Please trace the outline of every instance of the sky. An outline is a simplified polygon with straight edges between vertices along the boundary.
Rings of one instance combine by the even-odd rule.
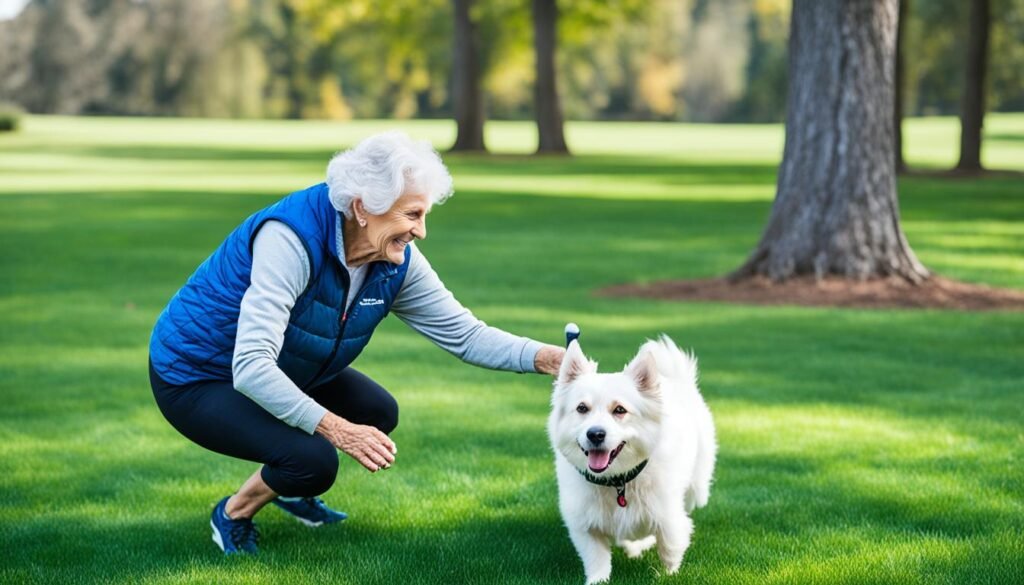
[[[12,18],[17,15],[23,7],[29,0],[0,0],[0,20],[7,20]]]

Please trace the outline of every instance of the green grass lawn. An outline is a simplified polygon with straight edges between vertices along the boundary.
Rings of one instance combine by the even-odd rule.
[[[0,583],[583,583],[582,569],[560,520],[552,461],[544,430],[551,380],[467,367],[389,318],[356,365],[394,392],[402,407],[396,468],[373,476],[344,457],[338,482],[324,499],[352,515],[344,525],[311,531],[271,508],[261,515],[262,551],[257,558],[223,558],[210,540],[207,516],[213,503],[236,488],[255,466],[206,452],[180,436],[162,419],[151,397],[146,370],[149,331],[159,310],[194,268],[243,217],[291,191],[320,181],[329,155],[375,130],[396,126],[445,146],[454,136],[449,122],[252,122],[28,117],[19,133],[0,138]],[[558,344],[566,320],[581,324],[585,349],[608,370],[619,368],[645,339],[664,331],[700,356],[703,392],[716,417],[721,450],[709,507],[695,513],[696,535],[678,576],[663,578],[654,553],[633,561],[616,552],[612,583],[1024,583],[1024,314],[741,306],[595,298],[591,291],[606,284],[719,275],[739,265],[758,238],[770,207],[783,136],[781,127],[576,123],[567,128],[573,159],[525,157],[535,139],[528,123],[491,123],[488,138],[500,157],[445,156],[456,182],[456,197],[432,213],[424,251],[456,296],[492,325]],[[919,257],[938,273],[965,280],[1024,289],[1024,180],[906,178],[900,181],[903,225]],[[952,119],[908,120],[906,140],[910,164],[936,168],[954,163],[958,129]],[[987,117],[985,161],[991,166],[1024,170],[1024,114]]]

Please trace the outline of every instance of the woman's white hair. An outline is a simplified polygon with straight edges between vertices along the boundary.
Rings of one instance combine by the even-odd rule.
[[[368,137],[349,150],[336,154],[329,163],[327,169],[327,182],[331,204],[347,217],[351,217],[352,201],[357,198],[361,199],[366,210],[373,215],[384,214],[402,195],[412,191],[427,195],[432,205],[443,203],[453,192],[452,178],[440,157],[429,142],[414,140],[402,131],[388,131]]]

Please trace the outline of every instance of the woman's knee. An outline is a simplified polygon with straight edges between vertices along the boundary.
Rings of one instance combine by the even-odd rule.
[[[389,394],[385,394],[381,399],[379,407],[377,428],[386,434],[390,434],[398,426],[399,418],[399,407],[397,402],[393,396]]]
[[[264,478],[270,487],[282,495],[288,497],[311,497],[320,495],[329,490],[336,480],[339,464],[337,450],[323,437],[315,436],[292,454],[282,465],[265,467]]]
[[[316,448],[304,451],[301,459],[306,470],[305,481],[307,493],[300,495],[307,496],[316,496],[328,491],[335,482],[339,466],[338,453],[334,446],[322,437],[317,436]]]

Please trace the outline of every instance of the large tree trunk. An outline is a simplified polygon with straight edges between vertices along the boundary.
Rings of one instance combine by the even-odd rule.
[[[286,47],[284,63],[285,69],[287,108],[285,114],[288,119],[302,119],[305,96],[303,78],[305,74],[304,68],[298,56],[298,46],[301,41],[296,22],[298,17],[294,8],[286,3],[281,3],[279,9],[284,31]]]
[[[777,193],[765,232],[751,257],[731,277],[764,275],[776,280],[811,273],[820,278],[830,274],[859,279],[896,274],[916,283],[929,275],[913,254],[900,228],[893,149],[893,71],[897,17],[897,0],[794,0],[790,41],[789,88],[784,155],[779,172]]]
[[[903,96],[905,63],[906,26],[909,13],[909,5],[911,0],[897,0],[899,5],[897,27],[894,86],[894,124],[893,128],[895,167],[897,173],[902,173],[907,169],[903,153],[903,141],[902,124],[904,115],[903,104]]]
[[[457,136],[452,151],[485,151],[484,134],[485,113],[483,97],[480,86],[481,75],[479,62],[480,46],[476,27],[470,16],[471,0],[454,0],[454,11],[455,23],[453,67],[454,104],[457,127]]]
[[[536,78],[534,91],[535,99],[535,112],[539,138],[538,153],[569,153],[563,134],[563,120],[557,91],[555,63],[557,15],[556,0],[532,0],[533,10],[534,40],[536,64]]]
[[[970,9],[969,32],[963,95],[961,103],[961,133],[960,156],[956,169],[964,171],[982,171],[981,149],[984,109],[984,92],[990,20],[989,0],[970,0]]]

